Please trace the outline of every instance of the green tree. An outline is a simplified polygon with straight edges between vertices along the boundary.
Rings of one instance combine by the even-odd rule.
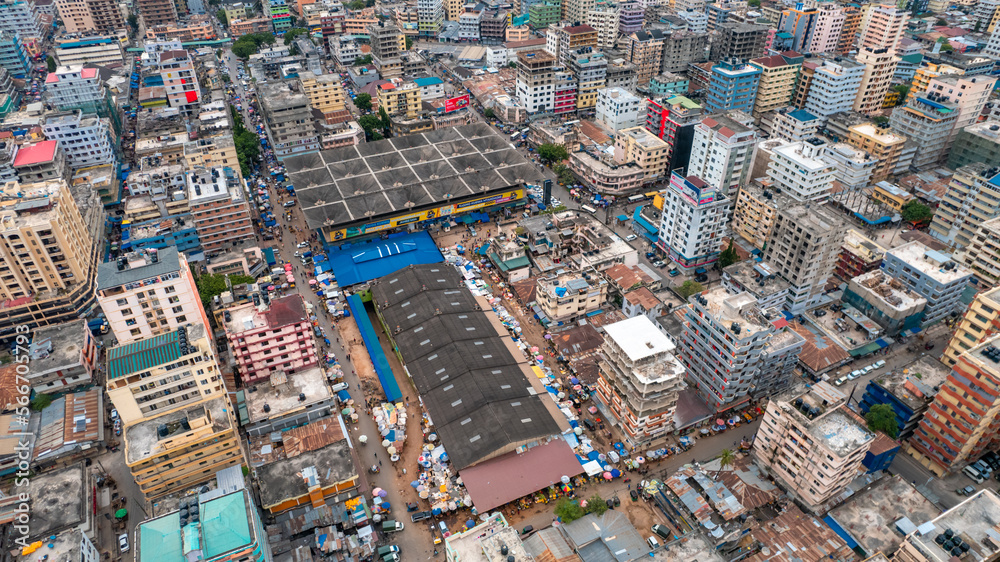
[[[356,57],[353,64],[355,66],[361,66],[373,63],[372,62],[372,55],[368,54],[370,55],[365,55],[360,57]]]
[[[884,116],[876,116],[872,118],[872,120],[876,125],[883,125],[888,124],[889,120],[889,118]]]
[[[576,183],[576,178],[568,167],[560,163],[552,167],[553,171],[557,174],[559,183],[566,185],[572,185]]]
[[[753,7],[760,7],[761,5],[761,0],[748,0],[748,6]]]
[[[592,513],[599,516],[606,512],[609,509],[606,502],[599,494],[595,493],[587,501],[586,513]]]
[[[371,99],[371,95],[364,93],[359,93],[354,99],[354,105],[359,109],[363,111],[370,111],[372,107]]]
[[[360,125],[366,133],[370,140],[379,140],[385,136],[382,133],[382,120],[377,116],[370,114],[361,116],[361,117],[358,121]]]
[[[695,294],[700,293],[704,290],[703,286],[701,284],[694,281],[689,280],[684,282],[681,286],[676,288],[676,292],[685,299]]]
[[[55,59],[51,56],[47,56],[46,61],[48,72],[56,72],[57,66]]]
[[[137,14],[130,14],[127,19],[127,24],[134,30],[132,31],[137,31],[139,26],[139,22]]]
[[[911,89],[910,85],[904,84],[898,84],[891,87],[892,90],[899,93],[899,101],[896,105],[902,105],[905,101]]]
[[[258,52],[261,46],[273,44],[277,41],[272,33],[253,33],[244,35],[235,41],[231,49],[236,56],[244,59]]]
[[[364,0],[354,0],[347,4],[348,9],[357,11],[358,10],[363,10],[366,6]]]
[[[388,132],[391,127],[391,121],[384,108],[385,107],[380,107],[379,112],[379,117],[381,122],[381,126],[384,132]]]
[[[586,515],[584,509],[574,500],[564,497],[558,501],[554,510],[555,515],[564,523],[570,523]]]
[[[508,67],[511,68],[515,68],[517,67],[517,63],[512,61],[513,62],[508,63]]]
[[[493,119],[496,118],[495,112],[490,108],[486,108],[484,112],[484,116],[489,119]]]
[[[939,18],[935,23],[935,26],[948,26],[949,22],[943,18]]]
[[[252,164],[259,161],[260,157],[260,142],[258,136],[254,133],[246,129],[243,123],[242,117],[235,107],[230,104],[230,110],[234,124],[233,137],[241,172],[244,176],[248,176],[251,172]]]
[[[556,144],[547,143],[539,146],[537,151],[541,159],[547,163],[562,162],[568,158],[568,152],[564,146]]]
[[[411,37],[409,36],[405,36],[405,49],[407,50],[411,50],[413,45],[413,41]]]
[[[308,23],[306,19],[301,17],[296,20],[296,27],[302,28],[306,28],[308,27]]]
[[[904,221],[910,221],[919,222],[928,220],[932,218],[934,213],[931,208],[923,204],[916,200],[912,200],[902,207],[901,216]]]
[[[216,16],[220,23],[228,29],[229,24],[227,15],[225,9],[220,9],[216,12]]]
[[[47,394],[36,394],[34,398],[31,399],[30,404],[30,408],[35,411],[40,411],[49,406],[52,402],[52,397]]]
[[[724,468],[734,465],[733,464],[736,459],[735,454],[731,449],[726,448],[721,451],[719,459],[720,464],[720,468],[716,475],[716,480],[718,478]]]
[[[869,410],[865,417],[869,429],[873,431],[882,431],[891,438],[895,438],[898,434],[899,428],[895,412],[891,406],[887,404],[875,404]]]
[[[298,36],[306,34],[308,38],[308,30],[303,28],[292,28],[286,32],[283,39],[284,45],[289,46]]]
[[[740,261],[739,255],[736,251],[732,240],[730,239],[728,247],[724,251],[720,253],[718,260],[718,264],[721,269]]]
[[[227,84],[231,82],[231,77],[227,74],[221,74],[220,77],[223,82],[223,83]]]

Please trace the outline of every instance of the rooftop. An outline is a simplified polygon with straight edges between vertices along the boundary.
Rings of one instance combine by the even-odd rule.
[[[750,138],[741,140],[752,140],[755,130],[752,126],[746,125],[753,122],[746,113],[738,111],[733,111],[727,114],[718,114],[703,118],[701,123],[725,138],[729,139],[735,136],[740,137],[744,137],[749,136]]]
[[[111,380],[172,363],[184,356],[200,352],[193,343],[205,337],[205,325],[198,323],[179,327],[174,331],[122,345],[107,350],[107,379]]]
[[[50,162],[54,159],[56,150],[58,146],[58,141],[54,140],[47,140],[36,143],[21,146],[16,154],[13,165],[16,168],[24,166],[32,166]]]
[[[922,551],[928,560],[943,562],[949,561],[955,558],[950,552],[946,552],[936,541],[937,536],[950,531],[971,547],[969,551],[962,555],[961,559],[973,562],[982,562],[995,559],[1000,550],[1000,540],[997,529],[1000,524],[1000,499],[994,491],[985,488],[929,522],[919,526],[917,530],[909,535],[907,540]]]
[[[96,446],[104,440],[104,423],[103,388],[92,387],[88,390],[66,394],[52,401],[40,414],[34,452],[34,461],[54,459],[66,454]]]
[[[632,139],[639,145],[648,150],[663,148],[667,148],[669,146],[666,142],[655,135],[644,127],[636,127],[619,131],[618,136],[626,136]]]
[[[838,535],[820,520],[803,512],[792,502],[788,502],[783,512],[753,530],[753,537],[763,544],[760,551],[744,559],[748,562],[798,562],[828,560],[856,560],[856,555]]]
[[[270,304],[262,310],[250,303],[235,308],[229,309],[231,319],[225,323],[225,328],[230,338],[238,338],[245,332],[258,332],[262,330],[276,330],[282,327],[307,321],[307,316],[305,304],[303,297],[297,294],[292,294],[285,297],[271,300]]]
[[[134,546],[138,554],[137,562],[179,562],[195,555],[200,559],[213,559],[253,543],[256,525],[252,524],[254,505],[245,488],[228,494],[207,498],[208,494],[184,500],[183,511],[176,511],[142,522],[136,530],[137,542]],[[199,522],[190,521],[187,514],[195,509],[189,506],[197,506]]]
[[[702,298],[698,302],[717,322],[727,327],[731,332],[739,334],[739,339],[764,331],[773,330],[774,326],[768,312],[763,311],[758,305],[757,299],[746,291],[733,295],[728,292],[725,287],[719,285],[696,296]]]
[[[797,109],[786,114],[789,116],[789,117],[798,121],[805,122],[812,121],[818,119],[818,117],[805,110],[801,109]]]
[[[644,316],[637,316],[632,318],[604,326],[606,340],[610,340],[620,347],[632,362],[640,362],[646,359],[673,352],[676,347],[674,343],[656,327],[650,319]]]
[[[345,439],[346,430],[340,417],[324,417],[306,425],[301,425],[290,429],[253,436],[248,436],[247,445],[249,452],[251,466],[257,467],[288,459],[292,459],[304,453],[314,451]]]
[[[300,498],[309,494],[309,489],[313,483],[325,488],[354,481],[358,476],[352,458],[351,447],[346,439],[342,439],[326,446],[256,468],[259,485],[262,507],[266,509],[283,503],[288,500]]]
[[[918,270],[940,284],[949,284],[972,276],[972,272],[949,254],[929,249],[921,243],[914,241],[888,250],[887,254],[896,257],[901,263]]]
[[[873,138],[879,143],[888,145],[893,144],[901,144],[906,141],[906,137],[892,132],[888,127],[879,127],[870,122],[866,122],[850,127],[850,131]]]
[[[288,376],[283,373],[272,375],[268,381],[255,384],[244,393],[247,408],[251,424],[266,419],[276,419],[289,412],[310,407],[315,404],[331,398],[332,394],[322,369],[317,366]],[[268,406],[269,412],[264,411],[264,405]]]
[[[181,270],[179,252],[175,245],[159,249],[141,250],[120,258],[116,261],[102,262],[98,264],[97,283],[99,291],[122,286],[130,285],[137,282],[148,280],[178,272]]]
[[[850,228],[845,235],[843,247],[856,254],[863,253],[869,255],[871,260],[880,260],[884,255],[886,250],[882,247],[856,230]]]
[[[640,306],[643,310],[650,311],[663,304],[661,300],[647,287],[640,287],[640,288],[630,291],[624,295],[624,300],[631,304]]]
[[[186,434],[193,434],[200,431],[204,426],[198,425],[198,420],[207,420],[214,435],[232,428],[231,420],[228,414],[229,404],[227,397],[219,397],[174,410],[152,418],[145,418],[126,427],[124,438],[126,450],[126,463],[132,464],[163,452],[164,444],[159,443],[164,440],[172,440]],[[160,436],[162,432],[166,432],[166,436]],[[171,443],[175,447],[182,445]]]
[[[86,320],[78,320],[71,322],[39,328],[34,332],[29,351],[33,375],[60,369],[66,369],[81,364],[82,359],[81,355],[88,340],[88,329]]]
[[[733,264],[723,269],[724,278],[728,278],[743,290],[749,293],[759,300],[763,300],[768,297],[788,290],[791,285],[776,273],[770,264],[750,259],[746,259]]]
[[[42,558],[47,562],[78,562],[87,558],[81,551],[84,538],[82,530],[78,528],[73,528],[62,531],[56,535],[47,537],[42,552],[44,559],[33,553],[21,556],[19,549],[12,558],[14,562],[35,562]]]
[[[856,495],[849,501],[833,509],[829,514],[835,521],[859,543],[866,552],[895,552],[904,537],[900,532],[900,521],[907,528],[906,522],[914,526],[918,526],[936,517],[941,511],[912,486],[897,474],[877,481],[869,488]]]
[[[887,276],[880,268],[858,276],[851,280],[851,288],[858,291],[869,302],[881,301],[893,309],[900,312],[916,312],[926,306],[927,300],[904,286],[901,282],[894,278]]]
[[[812,435],[835,453],[843,457],[860,448],[875,438],[874,434],[856,423],[853,419],[842,413],[835,411],[817,420],[809,429]]]
[[[30,538],[42,539],[68,528],[81,525],[87,517],[87,510],[92,507],[89,500],[92,496],[86,486],[86,476],[83,462],[59,470],[37,474],[30,478],[28,491],[31,502]]]

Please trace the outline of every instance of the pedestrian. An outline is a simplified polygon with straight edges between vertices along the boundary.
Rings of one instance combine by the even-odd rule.
[[[382,464],[382,462],[379,458],[379,462],[378,460],[380,467]]]

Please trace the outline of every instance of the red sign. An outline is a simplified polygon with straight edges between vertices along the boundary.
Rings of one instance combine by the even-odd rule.
[[[470,97],[468,94],[446,100],[445,105],[445,113],[452,112],[466,107],[469,105]]]

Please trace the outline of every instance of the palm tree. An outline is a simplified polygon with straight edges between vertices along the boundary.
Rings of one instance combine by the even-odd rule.
[[[722,450],[719,458],[720,468],[717,472],[716,477],[717,480],[723,469],[729,466],[732,466],[735,460],[735,453],[731,450],[727,448]]]

